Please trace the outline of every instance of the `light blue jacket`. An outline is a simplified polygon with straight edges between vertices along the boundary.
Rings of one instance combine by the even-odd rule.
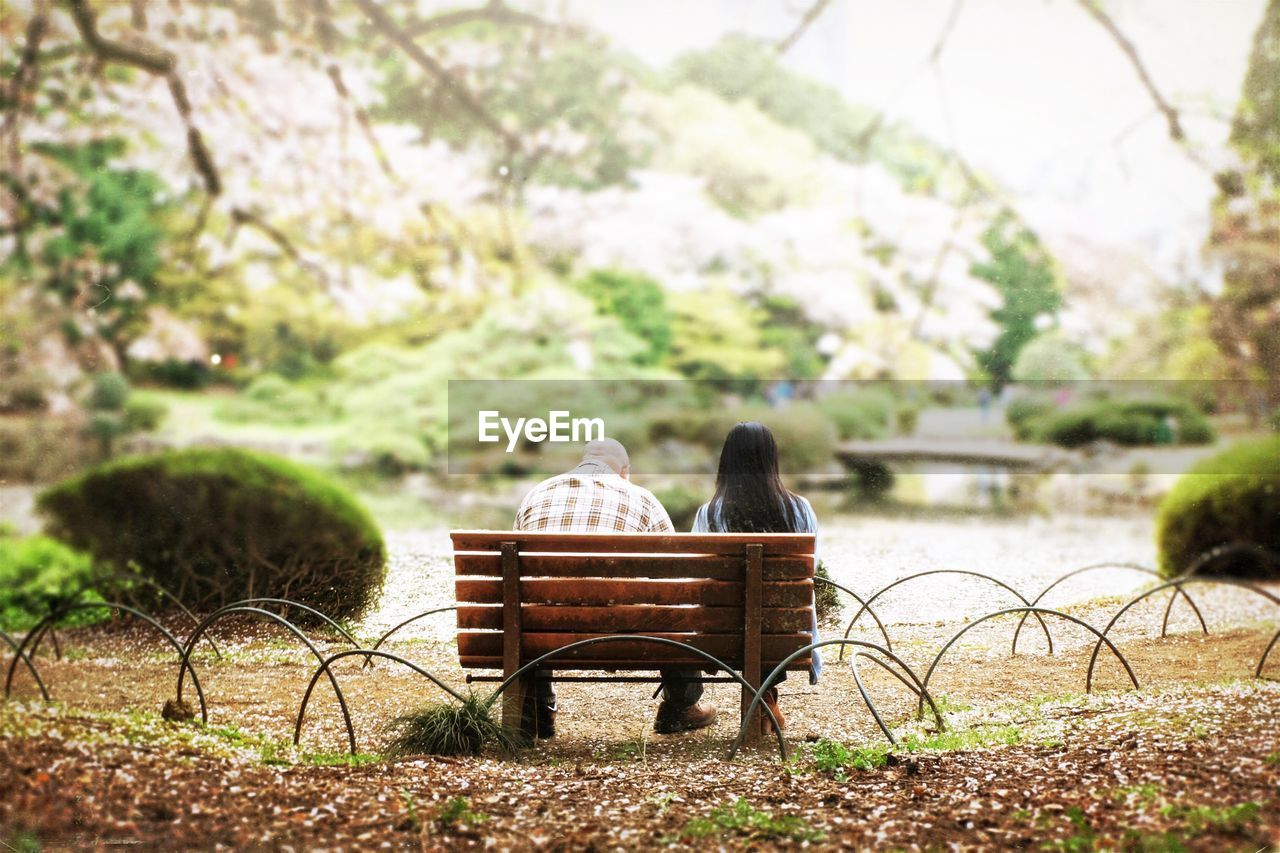
[[[791,514],[795,521],[796,529],[791,532],[815,534],[815,565],[818,558],[818,522],[811,506],[807,499],[799,495],[795,496]],[[719,504],[712,508],[712,502],[706,502],[698,509],[691,532],[736,532],[727,529]],[[822,666],[820,650],[814,649],[811,656],[810,683],[816,684],[821,674]],[[811,606],[812,628],[811,633],[813,642],[819,642],[819,632],[815,602]]]

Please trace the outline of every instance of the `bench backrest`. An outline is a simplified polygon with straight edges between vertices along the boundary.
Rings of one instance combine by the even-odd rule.
[[[503,640],[515,633],[521,663],[584,638],[624,633],[667,637],[695,646],[739,669],[752,652],[751,643],[759,642],[758,659],[767,670],[810,641],[815,541],[813,534],[672,534],[540,533],[516,531],[452,531],[455,558],[459,657],[464,668],[507,668],[516,645]],[[651,669],[672,664],[701,664],[701,658],[658,643],[598,643],[554,659],[555,669]],[[796,660],[791,669],[808,668],[808,657]]]

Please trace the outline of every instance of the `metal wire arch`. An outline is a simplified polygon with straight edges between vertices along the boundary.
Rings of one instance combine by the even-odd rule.
[[[1123,665],[1132,682],[1135,689],[1140,689],[1138,680],[1131,666],[1115,645],[1093,626],[1079,618],[1057,610],[1035,606],[1004,609],[988,614],[966,625],[945,644],[929,667],[923,682],[926,686],[942,657],[963,635],[976,626],[990,619],[1030,609],[1040,614],[1057,616],[1085,628],[1100,638],[1099,646],[1095,646],[1095,655],[1102,642],[1106,643]],[[1086,693],[1090,692],[1092,667],[1086,685]]]
[[[1168,581],[1149,589],[1127,603],[1117,611],[1102,632],[1100,641],[1095,645],[1089,664],[1086,686],[1088,692],[1101,643],[1118,621],[1126,612],[1137,604],[1156,593],[1180,584],[1196,583],[1219,584],[1246,589],[1266,598],[1274,604],[1280,605],[1280,597],[1250,582],[1228,578],[1199,577],[1190,576]],[[1276,641],[1274,637],[1255,668],[1255,677],[1259,677],[1266,660]]]
[[[378,650],[383,643],[393,634],[410,624],[420,619],[439,613],[457,609],[457,605],[437,608],[420,613],[398,624],[381,635],[371,648],[374,651]],[[366,667],[372,664],[372,658],[367,658],[365,664]]]
[[[765,679],[748,709],[738,735],[730,751],[729,760],[733,759],[746,736],[748,723],[752,718],[752,713],[760,703],[764,692],[774,684],[787,665],[805,654],[822,647],[832,645],[852,645],[870,649],[884,655],[898,665],[920,685],[922,698],[921,713],[923,713],[923,701],[927,700],[941,729],[946,726],[935,703],[924,684],[920,682],[911,668],[894,653],[885,648],[869,642],[851,639],[828,639],[809,644],[793,653],[773,669]],[[784,761],[786,758],[785,747],[779,734],[780,749]],[[771,711],[766,703],[765,709]]]
[[[867,604],[854,615],[844,633],[844,638],[848,639],[857,621],[861,617],[863,610],[869,609],[869,605],[886,592],[908,581],[927,576],[939,574],[956,574],[977,577],[994,583],[1010,592],[1027,607],[1034,606],[1021,593],[1005,582],[986,574],[964,569],[935,569],[909,575],[895,580],[877,591],[867,599]],[[1046,636],[1049,654],[1053,654],[1053,640],[1047,625],[1039,614],[1035,614]],[[844,651],[842,647],[839,659],[843,660]]]
[[[879,628],[882,635],[885,641],[885,647],[892,650],[892,645],[891,640],[883,623],[875,612],[863,598],[848,588],[828,578],[819,577],[815,575],[813,579],[815,583],[819,582],[826,583],[833,587],[842,591],[849,595],[861,605],[863,609],[870,613]]]
[[[1063,582],[1073,577],[1092,571],[1108,568],[1116,568],[1135,571],[1161,578],[1160,572],[1155,569],[1135,563],[1119,562],[1113,563],[1105,562],[1088,565],[1063,574],[1049,584],[1029,603],[1033,606],[1038,605],[1049,592]],[[1174,602],[1180,593],[1194,611],[1200,623],[1204,634],[1208,634],[1207,625],[1201,612],[1192,598],[1179,586],[1171,597],[1165,611],[1162,627],[1162,637],[1167,635],[1168,620]],[[1024,613],[1015,629],[1011,652],[1015,655],[1020,632],[1029,614]]]
[[[330,678],[334,680],[331,668],[332,663],[346,657],[363,655],[367,658],[377,657],[394,661],[408,667],[419,674],[427,678],[460,702],[465,701],[463,696],[441,681],[424,668],[400,656],[375,649],[352,649],[336,653],[323,660],[312,677],[304,694],[295,723],[295,730],[293,742],[296,747],[299,743],[302,725],[309,700],[322,672],[329,674]],[[354,731],[349,715],[345,719],[348,730],[349,742],[352,754],[356,754]],[[339,689],[334,679],[335,690]]]
[[[15,652],[15,657],[21,655],[22,659],[40,690],[42,698],[46,702],[50,702],[50,696],[44,683],[33,663],[28,656],[22,653],[21,648],[17,642],[6,632],[0,629],[0,638]],[[9,694],[6,689],[5,699],[9,699]]]
[[[177,682],[176,695],[181,701],[184,678],[187,671],[191,671],[193,683],[196,683],[196,673],[190,662],[190,656],[201,634],[218,620],[237,613],[250,613],[265,617],[283,626],[298,638],[310,650],[317,660],[323,662],[324,657],[304,633],[291,622],[278,614],[257,607],[234,605],[227,605],[205,618],[188,639],[186,647],[182,651]],[[335,678],[330,671],[329,676],[348,726],[348,731],[352,731],[349,710]],[[207,710],[202,699],[202,722],[207,724],[208,720]],[[354,735],[351,735],[351,750],[355,752]]]
[[[21,642],[7,673],[4,692],[7,700],[10,694],[12,680],[19,656],[25,657],[26,644],[41,631],[46,623],[62,618],[72,612],[82,610],[103,608],[122,611],[134,616],[160,632],[179,654],[180,659],[185,659],[183,647],[167,629],[151,616],[136,608],[121,603],[120,602],[71,602],[45,617],[27,633]],[[201,684],[193,670],[192,682],[195,687],[203,718],[207,718],[207,711],[205,699]],[[180,691],[177,698],[181,699]]]

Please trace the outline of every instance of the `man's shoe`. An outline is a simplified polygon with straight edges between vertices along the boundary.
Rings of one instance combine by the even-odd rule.
[[[522,729],[526,734],[538,738],[547,739],[555,737],[555,724],[557,709],[555,704],[547,704],[533,696],[526,696],[524,703],[522,717]]]
[[[702,702],[689,706],[680,706],[664,701],[659,706],[654,725],[654,731],[659,734],[670,734],[699,729],[712,725],[717,720],[717,710],[714,705],[708,702]]]
[[[537,705],[536,721],[537,729],[536,736],[539,738],[549,739],[555,737],[555,724],[557,713],[556,706]]]

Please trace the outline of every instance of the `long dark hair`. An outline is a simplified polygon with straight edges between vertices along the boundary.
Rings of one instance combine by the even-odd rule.
[[[779,472],[777,444],[770,430],[759,422],[740,422],[728,432],[720,457],[715,491],[709,510],[718,512],[727,532],[792,532],[796,525],[796,497],[783,486]]]

